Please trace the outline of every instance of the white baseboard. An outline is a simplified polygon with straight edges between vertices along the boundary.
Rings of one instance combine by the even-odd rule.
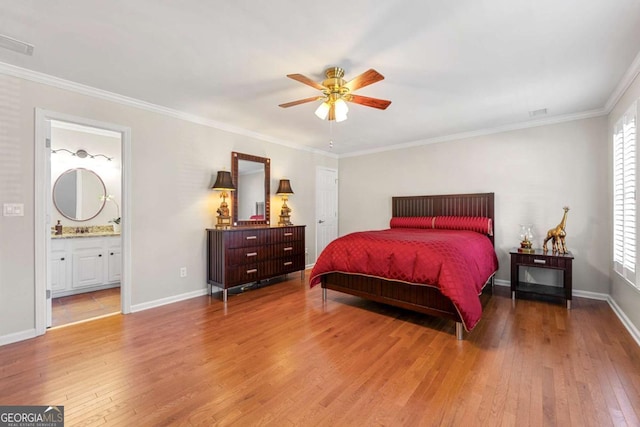
[[[608,294],[606,300],[609,304],[612,309],[632,336],[638,345],[640,346],[640,331],[636,327],[612,298]]]
[[[573,289],[573,296],[590,299],[606,301],[639,346],[640,346],[640,332],[609,294]],[[510,287],[510,280],[495,279],[495,285]]]
[[[494,282],[495,285],[499,286],[510,287],[510,282],[509,280],[495,279]]]
[[[208,294],[208,288],[203,289],[199,290],[156,300],[134,305],[131,306],[131,311],[132,313],[166,305],[169,304],[197,297],[203,296]]]
[[[606,301],[610,298],[609,294],[600,293],[588,291],[579,290],[573,289],[573,296],[575,296],[590,299]]]
[[[31,329],[2,336],[0,336],[0,346],[1,346],[33,338],[37,336],[36,329]]]

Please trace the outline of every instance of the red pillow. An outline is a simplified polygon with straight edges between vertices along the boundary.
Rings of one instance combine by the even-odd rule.
[[[434,224],[434,228],[439,229],[462,230],[467,230],[489,235],[493,235],[492,220],[486,217],[467,217],[445,216],[439,216],[435,218]]]
[[[393,217],[390,222],[390,228],[434,228],[434,221],[436,217]]]
[[[492,219],[485,217],[468,217],[446,216],[439,216],[435,217],[432,216],[428,217],[393,217],[390,222],[390,228],[412,228],[435,229],[465,230],[474,231],[482,234],[493,235]]]

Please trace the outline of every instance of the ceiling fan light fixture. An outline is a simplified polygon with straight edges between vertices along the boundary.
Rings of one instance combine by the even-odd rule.
[[[324,102],[315,110],[315,115],[322,120],[326,119],[330,110],[331,106],[328,102]]]
[[[335,114],[335,118],[336,122],[341,122],[347,119],[348,107],[346,103],[343,99],[339,98],[334,103]]]

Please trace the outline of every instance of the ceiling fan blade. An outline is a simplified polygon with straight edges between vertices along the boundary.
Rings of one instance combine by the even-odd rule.
[[[347,101],[379,109],[384,110],[391,104],[391,101],[387,100],[380,99],[357,95],[352,94]]]
[[[288,74],[287,77],[312,87],[319,90],[323,90],[326,88],[325,87],[318,83],[303,75],[299,74]]]
[[[344,86],[352,92],[358,89],[375,83],[384,79],[384,76],[378,73],[375,69],[370,69],[365,72],[354,78],[348,82]]]
[[[318,100],[324,99],[324,97],[322,96],[313,96],[315,97],[311,97],[294,101],[286,103],[280,104],[279,106],[283,108],[287,108],[293,106],[294,106],[305,103],[312,102]]]

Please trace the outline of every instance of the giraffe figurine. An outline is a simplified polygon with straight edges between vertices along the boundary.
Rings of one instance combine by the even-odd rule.
[[[561,222],[556,227],[549,230],[543,244],[543,249],[544,253],[548,252],[546,244],[547,245],[548,240],[552,240],[552,252],[555,253],[564,254],[568,253],[565,242],[566,234],[565,229],[567,216],[567,212],[570,210],[568,206],[563,207],[564,213]]]

